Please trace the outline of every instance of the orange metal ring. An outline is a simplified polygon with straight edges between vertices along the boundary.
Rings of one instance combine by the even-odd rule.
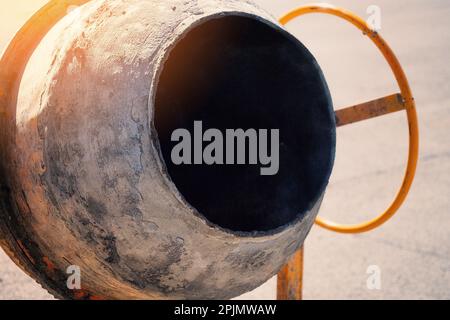
[[[349,22],[355,26],[371,39],[381,52],[389,64],[395,76],[403,97],[406,109],[409,128],[409,151],[408,162],[405,176],[401,187],[396,197],[388,209],[375,219],[363,223],[352,225],[346,225],[340,224],[318,217],[316,220],[316,224],[326,229],[336,232],[350,234],[367,232],[380,226],[390,219],[397,212],[404,202],[411,188],[415,175],[417,167],[419,150],[419,134],[418,121],[415,103],[408,81],[399,61],[392,50],[383,38],[375,31],[361,18],[351,12],[326,4],[314,4],[300,7],[288,13],[280,19],[280,24],[285,25],[292,20],[302,15],[313,13],[321,13],[333,15],[341,18]]]

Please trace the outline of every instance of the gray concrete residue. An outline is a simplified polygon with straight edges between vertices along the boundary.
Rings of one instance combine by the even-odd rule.
[[[196,1],[174,0],[93,0],[78,11],[65,17],[49,32],[30,59],[21,82],[17,104],[12,112],[16,115],[15,127],[7,142],[9,190],[13,199],[18,199],[13,215],[36,245],[30,253],[35,259],[45,257],[62,273],[69,264],[80,266],[83,276],[83,288],[91,294],[112,299],[191,299],[230,298],[256,288],[273,276],[303,242],[312,226],[324,194],[315,195],[317,199],[303,215],[270,232],[236,232],[212,223],[186,201],[166,172],[153,127],[154,97],[161,69],[168,53],[180,38],[193,27],[221,15],[248,16],[279,30],[275,20],[249,1],[225,0],[200,0]],[[59,294],[67,297],[66,284],[57,282]],[[48,273],[44,282],[60,281]]]

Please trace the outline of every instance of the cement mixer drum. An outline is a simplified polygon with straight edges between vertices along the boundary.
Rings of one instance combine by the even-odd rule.
[[[57,297],[75,299],[224,299],[234,297],[256,288],[274,276],[303,243],[317,215],[333,166],[335,147],[335,122],[330,95],[319,66],[309,51],[270,16],[249,1],[225,0],[91,0],[65,15],[52,27],[35,49],[15,87],[17,94],[9,93],[5,114],[1,116],[1,172],[0,243],[13,260]],[[261,166],[251,164],[177,165],[171,160],[172,132],[182,127],[194,135],[195,121],[202,121],[204,131],[211,128],[224,132],[228,129],[279,129],[279,169],[275,175],[261,175]],[[75,265],[81,272],[81,289],[69,288],[67,269]]]

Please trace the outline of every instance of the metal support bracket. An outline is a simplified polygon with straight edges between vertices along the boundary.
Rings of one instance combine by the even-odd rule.
[[[414,99],[408,81],[400,63],[396,56],[385,40],[362,19],[353,13],[328,4],[314,4],[300,7],[289,12],[280,19],[280,23],[284,25],[300,16],[313,13],[319,13],[331,15],[344,19],[356,27],[375,44],[388,63],[396,79],[401,93],[392,95],[336,111],[336,120],[338,127],[370,119],[402,110],[406,110],[409,128],[409,147],[408,162],[403,182],[399,191],[394,200],[385,212],[372,220],[353,225],[345,225],[326,220],[320,217],[316,218],[316,224],[331,231],[347,234],[361,233],[370,231],[379,227],[390,219],[399,209],[404,202],[410,190],[416,173],[419,149],[419,134],[418,121]],[[301,299],[303,267],[303,247],[288,263],[280,272],[278,276],[278,298],[285,300],[296,300]]]

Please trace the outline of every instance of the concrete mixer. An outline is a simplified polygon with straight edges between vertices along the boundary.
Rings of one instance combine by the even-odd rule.
[[[380,225],[393,215],[405,198],[414,176],[418,148],[414,101],[398,61],[382,38],[357,18],[347,19],[368,34],[384,53],[397,76],[401,93],[335,112],[327,85],[319,65],[305,46],[281,26],[301,14],[315,12],[331,13],[346,18],[353,16],[330,6],[306,6],[290,13],[279,22],[249,1],[226,0],[67,0],[49,2],[19,32],[3,55],[0,78],[1,145],[0,244],[14,262],[58,298],[73,299],[229,299],[258,287],[281,270],[279,291],[286,294],[280,298],[296,298],[291,286],[298,287],[289,272],[296,274],[301,246],[315,221],[333,168],[337,126],[401,110],[408,111],[412,136],[409,166],[402,190],[386,213],[372,221],[358,226],[342,226],[317,218],[318,224],[339,232],[363,232]],[[67,286],[67,269],[75,265],[82,271],[82,288],[72,289]],[[192,136],[194,147],[178,149],[179,161],[173,161],[177,143]],[[264,168],[276,164],[276,169],[262,175]]]

